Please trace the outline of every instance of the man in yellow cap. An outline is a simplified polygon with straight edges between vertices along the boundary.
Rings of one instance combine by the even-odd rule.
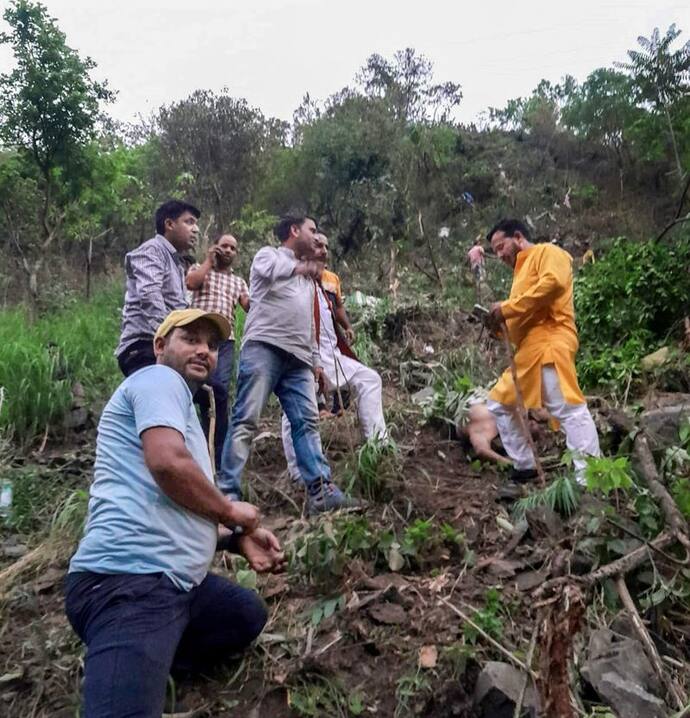
[[[510,299],[492,304],[491,317],[497,326],[505,322],[511,343],[516,348],[515,357],[517,376],[527,409],[545,408],[561,424],[569,451],[573,452],[577,481],[583,482],[587,456],[598,456],[600,452],[596,428],[577,381],[575,358],[578,347],[578,338],[574,315],[572,259],[568,253],[554,244],[531,244],[528,228],[519,220],[505,219],[492,228],[487,237],[497,257],[514,270]],[[528,480],[536,475],[533,455],[516,415],[516,394],[511,371],[506,370],[490,393],[488,407],[495,417],[502,443],[514,465],[513,479],[520,481]]]
[[[279,569],[284,559],[275,535],[259,526],[259,510],[247,503],[231,501],[215,487],[206,443],[191,397],[216,366],[219,343],[229,336],[230,328],[226,317],[199,309],[173,310],[158,327],[153,341],[156,364],[142,368],[124,380],[105,407],[98,428],[96,458],[85,533],[71,562],[65,584],[65,608],[71,624],[86,646],[83,716],[115,717],[124,715],[161,716],[169,671],[202,671],[249,645],[261,632],[268,616],[260,596],[208,571],[217,543],[219,523],[233,530],[234,549],[245,556],[255,571]]]

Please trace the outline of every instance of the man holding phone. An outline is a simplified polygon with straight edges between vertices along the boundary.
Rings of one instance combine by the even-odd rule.
[[[216,426],[214,438],[215,460],[216,467],[220,466],[221,453],[228,426],[228,394],[234,359],[234,338],[235,310],[239,303],[246,312],[249,308],[249,292],[245,280],[234,274],[233,268],[238,252],[238,243],[236,238],[230,234],[224,234],[209,249],[203,263],[193,265],[189,270],[186,277],[186,286],[192,293],[191,306],[205,311],[219,313],[229,321],[231,330],[229,338],[221,343],[219,348],[217,369],[210,375],[207,383],[212,387],[216,406]],[[196,398],[201,410],[201,417],[204,433],[208,436],[209,427],[208,412],[209,408],[207,395],[202,390]]]

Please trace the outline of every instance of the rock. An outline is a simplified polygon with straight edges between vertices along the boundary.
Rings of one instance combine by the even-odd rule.
[[[416,392],[411,396],[411,400],[413,404],[422,405],[428,403],[434,397],[435,391],[433,387],[426,387]]]
[[[474,704],[481,718],[512,718],[525,680],[525,674],[507,663],[492,661],[485,664],[476,682],[474,696]],[[531,678],[524,695],[522,716],[536,718],[538,711],[538,704],[535,688]]]
[[[407,615],[405,610],[401,605],[393,603],[384,603],[372,605],[369,609],[370,616],[377,622],[388,625],[395,625],[405,623],[407,619]]]
[[[623,678],[616,673],[609,672],[598,677],[597,691],[602,699],[614,710],[617,715],[622,717],[649,718],[668,718],[668,712],[664,702],[642,688],[631,680]]]
[[[547,537],[557,540],[561,538],[563,530],[563,521],[559,515],[552,509],[546,506],[538,506],[525,512],[525,515],[531,536],[536,540]]]
[[[593,632],[589,641],[587,658],[581,671],[583,676],[593,687],[604,701],[620,716],[634,716],[638,718],[660,718],[667,715],[665,704],[655,696],[661,691],[658,678],[645,654],[641,643],[635,639],[621,636],[608,629],[601,629]]]
[[[644,357],[640,361],[640,365],[643,370],[650,371],[663,365],[668,361],[670,354],[670,350],[668,346],[665,346],[660,349]]]
[[[678,444],[680,426],[686,421],[690,420],[690,402],[684,401],[676,404],[644,412],[640,418],[640,425],[648,435],[654,449],[671,447]]]
[[[548,577],[548,571],[544,570],[538,571],[529,571],[521,573],[515,577],[515,583],[518,590],[522,592],[530,591],[545,582]]]

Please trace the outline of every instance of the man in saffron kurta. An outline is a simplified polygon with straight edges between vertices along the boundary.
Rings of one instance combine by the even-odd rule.
[[[553,244],[532,244],[529,240],[529,231],[523,223],[516,220],[503,220],[492,229],[488,236],[496,256],[515,270],[509,300],[492,304],[491,315],[496,322],[505,321],[511,343],[515,348],[515,360],[519,382],[527,409],[545,407],[553,417],[559,421],[566,436],[567,447],[573,452],[577,480],[582,481],[588,455],[600,455],[596,429],[577,381],[575,362],[578,340],[574,314],[573,294],[572,259],[564,250]],[[489,408],[495,417],[503,445],[514,464],[513,479],[524,480],[534,475],[534,459],[516,416],[516,394],[511,371],[506,370],[490,393]]]

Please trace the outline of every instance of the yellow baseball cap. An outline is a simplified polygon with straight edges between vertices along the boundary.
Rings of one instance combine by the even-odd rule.
[[[218,313],[208,312],[198,308],[189,308],[170,312],[160,325],[155,333],[154,340],[158,338],[167,336],[172,329],[188,325],[202,318],[211,321],[218,329],[222,340],[227,340],[231,333],[231,326],[226,317]]]

